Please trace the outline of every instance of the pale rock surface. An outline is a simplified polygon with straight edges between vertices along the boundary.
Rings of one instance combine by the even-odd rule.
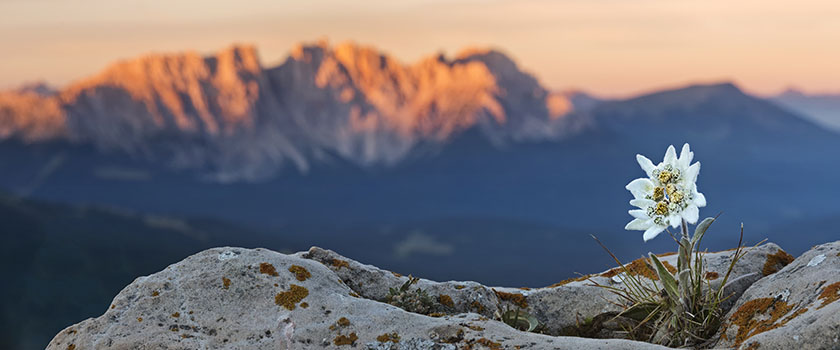
[[[725,319],[723,336],[718,345],[722,348],[757,349],[840,349],[840,299],[840,241],[818,245],[806,252],[778,272],[760,280],[752,285],[737,302]]]
[[[421,288],[434,297],[444,295],[452,299],[452,307],[438,306],[433,312],[452,314],[468,312],[481,314],[492,319],[497,311],[520,308],[536,317],[545,328],[546,333],[554,335],[565,335],[578,334],[582,331],[577,326],[602,314],[618,312],[621,308],[609,302],[620,302],[617,296],[605,289],[594,286],[592,282],[620,289],[623,285],[623,272],[617,268],[599,274],[563,281],[554,286],[539,288],[488,287],[474,282],[462,282],[458,281],[438,282],[422,279],[412,288]],[[408,277],[349,259],[329,250],[313,247],[308,252],[296,253],[301,257],[316,260],[331,268],[345,284],[362,297],[375,300],[385,300],[391,287],[398,287],[407,281]],[[723,305],[727,309],[751,284],[764,276],[765,265],[771,255],[784,254],[776,244],[769,243],[754,247],[744,248],[744,254],[731,273],[726,293],[732,297]],[[707,271],[711,272],[709,282],[714,286],[721,282],[729,266],[734,250],[706,254],[705,261]],[[653,276],[653,271],[642,268],[642,263],[630,264],[631,270],[642,272],[641,279],[647,283],[654,283],[643,275]],[[663,262],[676,266],[676,254],[662,257]],[[610,337],[614,334],[608,332],[588,334],[592,336]],[[774,263],[768,273],[782,268]]]
[[[137,279],[118,294],[103,316],[86,320],[62,330],[48,346],[48,350],[83,349],[323,349],[365,348],[372,349],[515,349],[665,349],[659,346],[634,341],[559,337],[520,332],[504,324],[474,313],[463,313],[435,318],[407,312],[387,304],[359,296],[328,267],[314,260],[302,258],[306,253],[286,255],[263,249],[215,248],[194,255],[155,274]]]

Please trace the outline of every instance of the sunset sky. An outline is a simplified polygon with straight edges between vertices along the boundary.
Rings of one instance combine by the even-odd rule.
[[[350,40],[376,47],[408,63],[441,51],[451,56],[466,46],[491,46],[507,52],[548,87],[555,89],[579,88],[603,96],[622,96],[697,81],[733,80],[752,93],[772,94],[792,85],[809,92],[840,92],[840,1],[832,0],[687,0],[568,0],[546,1],[411,0],[357,1],[207,0],[1,0],[0,5],[0,88],[10,88],[29,81],[44,80],[59,86],[94,73],[114,61],[151,52],[173,52],[189,50],[211,53],[235,42],[256,44],[265,66],[283,61],[293,44],[327,38],[334,43]]]

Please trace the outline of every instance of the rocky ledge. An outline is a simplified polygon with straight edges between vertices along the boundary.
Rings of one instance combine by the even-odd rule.
[[[378,349],[662,349],[666,347],[621,338],[621,320],[613,316],[620,310],[618,297],[593,283],[622,288],[624,269],[617,268],[601,273],[568,280],[541,289],[488,287],[475,282],[417,280],[404,294],[399,289],[409,281],[409,277],[357,262],[329,250],[313,247],[309,251],[288,255],[267,250],[224,247],[205,250],[152,275],[139,278],[120,292],[103,315],[71,326],[58,333],[46,349],[275,349],[348,348]],[[732,295],[725,307],[731,307],[722,326],[717,347],[751,349],[816,349],[839,348],[840,320],[840,276],[840,241],[816,247],[796,259],[771,243],[749,249],[736,266],[726,289]],[[498,320],[500,314],[510,310],[524,310],[539,321],[540,326],[532,332],[519,331]],[[719,284],[735,251],[706,254],[709,284]],[[627,264],[627,272],[646,279],[656,279],[656,275],[639,260]],[[675,255],[662,255],[666,268],[675,265]]]

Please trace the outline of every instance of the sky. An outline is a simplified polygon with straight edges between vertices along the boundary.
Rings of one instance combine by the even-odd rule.
[[[734,81],[749,92],[772,95],[792,86],[810,93],[840,93],[840,0],[461,0],[352,0],[237,0],[0,0],[0,89],[41,80],[60,86],[99,72],[112,62],[151,53],[194,51],[208,54],[238,42],[257,45],[264,66],[282,62],[296,43],[328,39],[332,44],[350,40],[377,48],[407,63],[441,52],[451,56],[466,47],[492,47],[506,52],[550,89],[579,89],[607,97],[621,97],[694,82]]]

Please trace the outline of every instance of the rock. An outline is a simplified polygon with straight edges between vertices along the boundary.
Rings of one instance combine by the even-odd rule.
[[[627,340],[557,337],[520,331],[476,313],[455,313],[437,317],[416,314],[363,296],[354,289],[367,290],[367,295],[378,295],[374,287],[358,286],[358,281],[342,282],[343,276],[334,271],[366,268],[370,273],[364,281],[389,281],[398,283],[405,280],[392,274],[393,281],[383,271],[344,259],[325,265],[311,258],[327,251],[313,249],[306,253],[286,255],[263,249],[217,248],[203,251],[150,276],[138,278],[120,292],[102,316],[86,320],[62,330],[48,345],[49,350],[82,349],[340,349],[348,348],[391,349],[666,349],[660,346]],[[484,287],[476,284],[464,284],[471,287],[481,286],[475,293],[489,299],[498,298]],[[468,296],[453,293],[452,300],[457,308]],[[423,281],[420,286],[450,291],[429,281]]]
[[[438,282],[421,279],[415,284],[415,288],[424,289],[432,298],[439,299],[443,296],[451,300],[452,307],[438,305],[429,313],[452,314],[473,312],[492,319],[496,313],[504,310],[521,308],[538,319],[542,326],[541,331],[551,335],[584,335],[588,337],[617,337],[622,328],[620,323],[611,322],[591,324],[592,320],[600,320],[599,315],[614,315],[622,309],[613,303],[621,303],[620,299],[608,290],[594,286],[592,282],[620,289],[623,285],[624,272],[620,267],[598,274],[566,280],[545,288],[523,288],[487,287],[477,283],[456,281]],[[390,288],[397,288],[408,280],[406,276],[360,263],[329,250],[313,247],[308,252],[298,253],[299,257],[316,260],[332,269],[348,287],[364,298],[385,301]],[[776,244],[768,243],[752,248],[745,248],[744,254],[731,273],[726,293],[733,295],[722,305],[727,310],[748,287],[766,273],[770,274],[781,268],[787,260],[777,257],[787,255]],[[726,273],[734,251],[724,251],[704,255],[708,278],[713,286],[719,285]],[[640,277],[647,283],[654,283],[649,277],[654,277],[655,273],[646,267],[640,259],[627,264],[631,273]],[[669,266],[677,266],[676,255],[667,255],[660,259]],[[600,328],[615,324],[615,329],[605,332]]]
[[[840,240],[814,247],[777,272],[751,285],[744,293],[726,317],[718,346],[745,349],[840,349],[840,303],[835,302],[840,299]],[[777,260],[793,259],[789,256],[781,256]]]

